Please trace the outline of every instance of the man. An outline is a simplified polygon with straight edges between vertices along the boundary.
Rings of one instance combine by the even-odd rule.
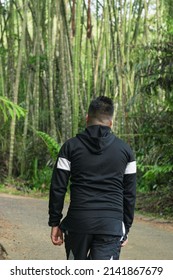
[[[114,112],[114,108],[112,100],[107,97],[101,96],[92,101],[88,110],[88,114],[86,119],[87,127],[84,132],[78,134],[74,137],[65,142],[60,151],[53,172],[50,190],[49,211],[49,224],[52,228],[51,233],[51,238],[54,245],[61,245],[63,242],[63,234],[65,234],[65,244],[67,259],[83,260],[88,259],[100,260],[119,259],[120,251],[121,246],[127,245],[127,235],[132,224],[134,215],[136,184],[136,163],[130,147],[111,132],[112,121]],[[70,205],[66,216],[61,222],[65,193],[66,193],[69,179],[70,179]]]

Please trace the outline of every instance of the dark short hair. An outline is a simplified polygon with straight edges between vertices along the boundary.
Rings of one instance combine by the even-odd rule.
[[[114,113],[114,107],[112,99],[109,98],[105,96],[99,96],[90,103],[88,111],[88,115],[93,118],[97,118],[98,116],[103,115],[108,117],[112,117]]]

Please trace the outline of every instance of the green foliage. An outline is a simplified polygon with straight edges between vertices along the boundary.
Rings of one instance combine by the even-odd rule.
[[[140,137],[136,137],[135,141],[138,166],[138,190],[147,193],[149,192],[154,194],[158,193],[162,200],[164,201],[167,196],[172,198],[172,192],[173,182],[172,178],[173,172],[173,142],[172,140],[173,130],[172,124],[173,112],[172,100],[173,92],[172,57],[173,49],[172,41],[156,43],[154,41],[151,45],[144,48],[143,51],[140,51],[143,58],[138,65],[138,73],[135,80],[143,78],[143,82],[140,86],[140,91],[138,88],[138,98],[135,99],[138,104],[136,114],[133,114],[133,121],[137,127],[137,132]],[[159,203],[159,208],[162,203]]]
[[[173,169],[173,165],[169,165],[161,166],[155,165],[153,166],[147,166],[148,172],[147,170],[143,176],[143,178],[149,181],[150,181],[157,178],[159,175],[166,176],[164,175],[172,171]]]
[[[162,184],[166,186],[166,184],[168,184],[169,179],[173,170],[173,165],[170,164],[166,165],[159,166],[157,165],[144,165],[141,163],[139,164],[138,165],[138,171],[141,172],[140,177],[140,190],[147,192],[148,191],[152,191],[158,189],[156,188],[160,188],[161,190],[161,186]]]
[[[38,190],[45,193],[49,191],[50,181],[51,183],[52,169],[49,167],[48,166],[44,167],[44,168],[37,171],[37,176],[34,176],[30,181],[30,188],[33,190]]]
[[[18,119],[21,117],[24,117],[26,113],[26,112],[23,108],[9,100],[7,97],[1,96],[0,97],[0,111],[3,115],[4,119],[4,121],[7,121],[8,120],[8,116],[10,115],[12,119],[14,116],[15,113]]]
[[[51,157],[52,157],[53,160],[56,160],[58,154],[60,149],[60,145],[55,141],[55,139],[50,136],[46,133],[41,131],[36,131],[36,134],[43,140],[47,147]]]
[[[165,113],[165,116],[161,115],[155,115],[155,120],[151,118],[151,120],[145,124],[145,131],[149,132],[143,135],[137,144],[138,177],[138,188],[143,191],[152,191],[157,189],[161,190],[168,187],[172,185],[173,161],[173,144],[171,139],[172,131],[169,120],[170,117],[169,114]]]

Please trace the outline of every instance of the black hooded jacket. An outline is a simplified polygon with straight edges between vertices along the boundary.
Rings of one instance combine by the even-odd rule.
[[[65,230],[89,233],[103,233],[121,235],[122,223],[125,225],[126,235],[133,222],[135,202],[136,184],[136,163],[132,152],[129,146],[123,141],[115,136],[107,126],[94,125],[88,127],[81,133],[65,142],[60,151],[53,172],[50,190],[49,209],[49,226],[60,226]],[[65,195],[69,180],[70,178],[70,203],[67,215],[63,221],[61,221]]]

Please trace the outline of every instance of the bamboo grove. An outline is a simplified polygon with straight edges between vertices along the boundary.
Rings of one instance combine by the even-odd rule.
[[[75,135],[80,130],[84,128],[86,111],[91,99],[99,95],[105,95],[113,98],[115,106],[114,126],[112,131],[125,140],[135,149],[138,162],[139,187],[150,190],[160,189],[164,186],[169,191],[172,187],[173,153],[172,127],[173,101],[172,93],[173,71],[173,8],[171,0],[64,0],[0,0],[0,116],[1,122],[0,145],[0,164],[1,180],[5,177],[19,176],[25,179],[37,177],[39,170],[43,169],[49,161],[49,156],[46,147],[36,132],[41,131],[61,145],[67,139]],[[10,107],[9,102],[13,103],[14,107]]]

